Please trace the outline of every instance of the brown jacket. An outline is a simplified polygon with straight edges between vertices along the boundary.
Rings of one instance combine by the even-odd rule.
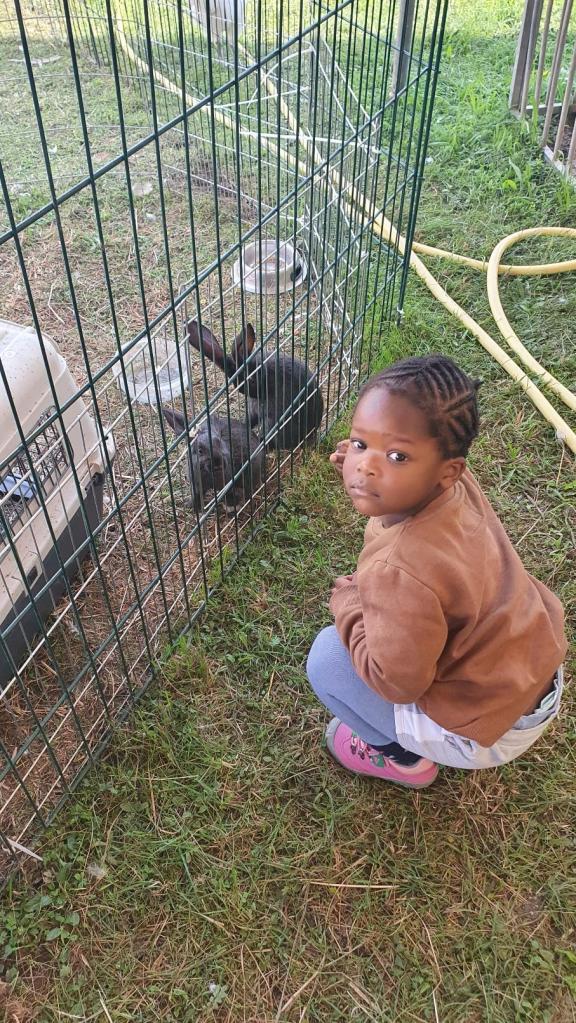
[[[415,703],[432,719],[446,729],[490,747],[521,717],[539,704],[566,652],[562,606],[555,595],[525,570],[504,529],[471,473],[466,469],[461,481],[414,516],[385,529],[380,519],[369,519],[356,573],[336,579],[330,603],[338,633],[350,653],[356,671],[370,687],[393,703]]]

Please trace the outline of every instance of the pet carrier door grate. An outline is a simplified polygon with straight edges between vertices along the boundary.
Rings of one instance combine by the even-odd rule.
[[[90,552],[90,536],[101,516],[105,462],[95,428],[80,398],[63,415],[52,402],[55,396],[61,406],[77,391],[64,361],[45,337],[41,344],[36,334],[0,320],[0,600],[0,685],[10,681],[25,659],[33,655],[35,639],[48,612],[54,610],[70,579],[79,571],[81,561]]]

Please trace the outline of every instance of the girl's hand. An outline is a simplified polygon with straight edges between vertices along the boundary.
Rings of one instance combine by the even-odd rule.
[[[329,457],[330,462],[332,463],[341,476],[343,471],[342,466],[350,443],[350,439],[348,438],[337,443],[336,450]]]

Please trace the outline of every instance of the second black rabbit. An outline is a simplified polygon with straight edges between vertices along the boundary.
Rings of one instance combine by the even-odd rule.
[[[261,484],[265,471],[265,453],[259,439],[245,423],[213,414],[203,424],[190,442],[188,458],[188,473],[191,490],[190,503],[199,514],[205,506],[207,492],[212,491],[216,494],[236,478],[234,485],[227,490],[224,499],[227,507],[235,507],[250,496]],[[186,421],[182,413],[163,407],[161,412],[177,436],[186,431]]]

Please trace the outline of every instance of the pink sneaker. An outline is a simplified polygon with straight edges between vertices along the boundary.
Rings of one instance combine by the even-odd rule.
[[[438,773],[438,765],[422,757],[413,766],[402,766],[373,748],[357,736],[350,727],[335,717],[330,721],[325,734],[328,749],[337,762],[351,772],[391,781],[406,787],[415,788],[424,788],[433,783]]]

